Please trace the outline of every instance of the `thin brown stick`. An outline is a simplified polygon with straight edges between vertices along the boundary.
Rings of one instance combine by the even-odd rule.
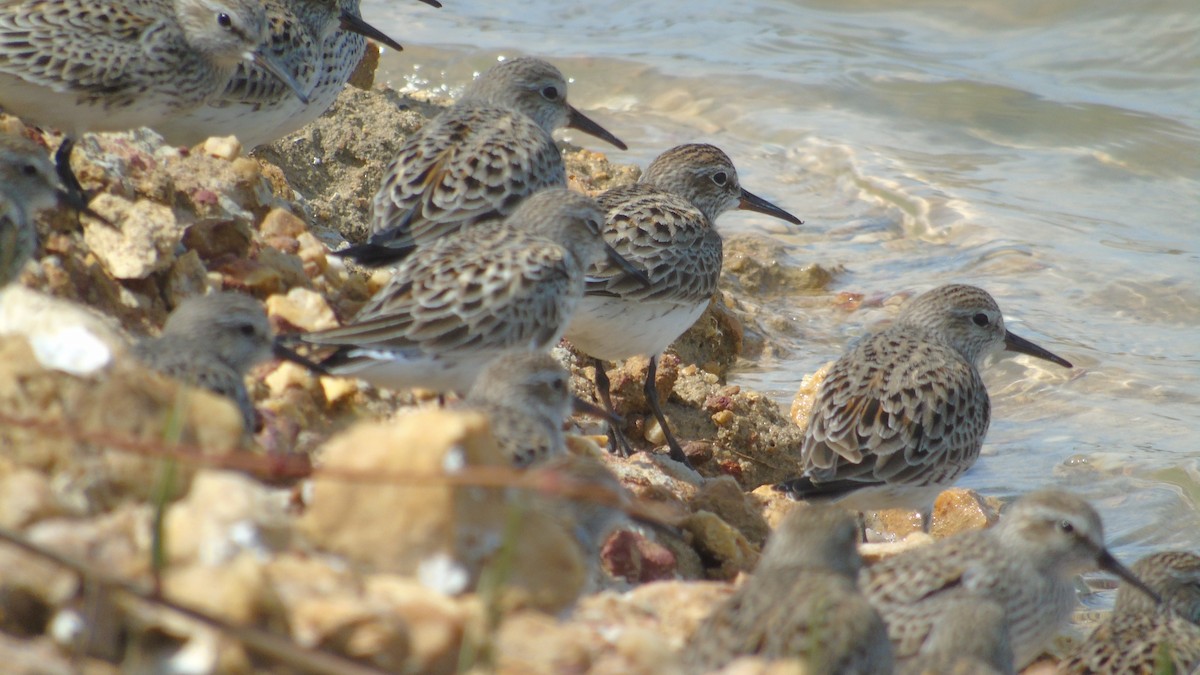
[[[532,472],[505,466],[466,466],[452,473],[411,471],[395,472],[344,469],[326,466],[320,468],[320,479],[337,480],[362,484],[423,485],[437,484],[458,487],[521,488],[559,497],[591,502],[619,509],[636,518],[655,521],[654,509],[647,510],[626,504],[620,495],[607,487],[584,483],[556,472]],[[306,458],[264,457],[233,449],[215,454],[198,446],[183,443],[165,444],[160,441],[146,441],[108,432],[81,430],[60,422],[13,417],[0,410],[0,424],[28,429],[40,435],[67,438],[76,442],[105,446],[116,451],[154,458],[172,458],[185,465],[197,468],[213,468],[239,471],[278,478],[284,477],[303,478],[312,475],[312,467]]]

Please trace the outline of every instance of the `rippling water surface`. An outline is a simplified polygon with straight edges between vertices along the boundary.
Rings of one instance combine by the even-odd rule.
[[[826,295],[761,297],[774,348],[744,364],[732,380],[767,391],[787,406],[801,377],[837,355],[849,339],[892,311],[869,301],[954,281],[983,285],[998,299],[1012,328],[1076,363],[1072,372],[1025,357],[991,359],[985,371],[995,417],[981,460],[962,482],[990,494],[1008,495],[1049,484],[1077,490],[1100,506],[1116,554],[1126,561],[1169,546],[1200,550],[1200,95],[1200,15],[1193,0],[915,0],[697,1],[449,0],[437,11],[412,0],[365,0],[363,14],[407,47],[385,56],[382,75],[398,88],[443,89],[452,96],[499,55],[535,54],[552,59],[572,79],[571,100],[631,145],[623,154],[579,134],[567,138],[623,162],[646,164],[663,149],[682,142],[711,141],[732,155],[745,186],[806,220],[795,232],[761,216],[732,212],[720,221],[727,239],[754,234],[771,236],[787,247],[786,264],[842,268]],[[869,300],[855,313],[834,308],[829,301],[838,292],[862,293]]]

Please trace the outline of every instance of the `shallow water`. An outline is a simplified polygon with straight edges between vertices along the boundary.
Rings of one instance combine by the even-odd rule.
[[[363,15],[404,44],[406,51],[384,55],[382,77],[398,88],[441,89],[452,95],[499,56],[532,53],[552,59],[572,80],[571,100],[631,145],[624,154],[577,133],[565,137],[623,162],[645,164],[666,147],[693,140],[717,143],[736,161],[743,185],[806,220],[795,232],[763,216],[731,212],[719,223],[727,238],[766,233],[787,245],[791,263],[843,267],[826,297],[764,297],[764,306],[776,316],[775,351],[742,367],[732,380],[769,392],[786,407],[802,376],[838,355],[847,340],[892,311],[869,303],[851,314],[827,305],[832,293],[853,292],[875,299],[955,281],[982,285],[998,299],[1012,329],[1076,363],[1071,372],[1025,357],[993,357],[985,371],[995,411],[983,457],[961,483],[1004,497],[1049,484],[1089,496],[1101,510],[1114,552],[1125,562],[1161,549],[1200,546],[1200,241],[1200,17],[1193,0],[1041,0],[919,0],[902,4],[880,0],[617,2],[447,0],[440,12],[410,0],[366,0]]]

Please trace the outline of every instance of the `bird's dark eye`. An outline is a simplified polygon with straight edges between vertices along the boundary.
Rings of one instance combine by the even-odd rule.
[[[555,379],[551,381],[551,388],[556,392],[560,392],[565,390],[566,384],[564,380],[560,379]]]
[[[980,327],[986,327],[989,323],[989,318],[987,314],[981,312],[974,315],[972,319],[975,324]]]
[[[547,86],[541,92],[544,97],[548,100],[553,101],[557,100],[559,96],[559,92],[557,88],[553,86]]]
[[[725,186],[728,180],[728,175],[724,172],[718,172],[712,175],[713,182],[719,186]]]
[[[245,336],[254,336],[256,333],[255,327],[250,324],[242,324],[238,329],[241,334]]]
[[[228,14],[224,13],[219,13],[217,17],[217,21],[218,25],[224,28],[230,28],[232,25],[232,19]]]
[[[26,176],[36,176],[38,173],[38,169],[35,165],[31,164],[24,164],[21,168],[21,173]]]
[[[1075,529],[1074,525],[1069,521],[1063,520],[1058,523],[1058,528],[1063,532],[1069,534],[1073,533]]]

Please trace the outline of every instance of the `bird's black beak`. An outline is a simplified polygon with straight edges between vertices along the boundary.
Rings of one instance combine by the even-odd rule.
[[[605,141],[622,150],[628,150],[627,145],[619,139],[575,108],[567,104],[569,115],[567,126],[583,132]]]
[[[403,47],[393,39],[365,21],[361,16],[357,16],[343,9],[340,14],[340,26],[342,30],[358,34],[381,43],[397,51],[402,51]],[[437,8],[442,5],[429,2]]]
[[[1029,355],[1041,359],[1049,361],[1066,368],[1073,368],[1072,364],[1068,361],[1037,345],[1036,344],[1007,330],[1004,341],[1006,350]]]
[[[788,212],[768,201],[742,188],[739,202],[738,209],[756,212],[771,216],[797,225],[803,224],[803,221]]]
[[[317,375],[327,376],[331,374],[322,366],[301,355],[283,344],[278,337],[273,341],[272,348],[272,353],[277,358],[297,364],[306,368]]]
[[[1100,568],[1113,574],[1154,600],[1156,604],[1161,605],[1162,598],[1137,577],[1126,567],[1113,557],[1107,549],[1102,549],[1096,560]]]

